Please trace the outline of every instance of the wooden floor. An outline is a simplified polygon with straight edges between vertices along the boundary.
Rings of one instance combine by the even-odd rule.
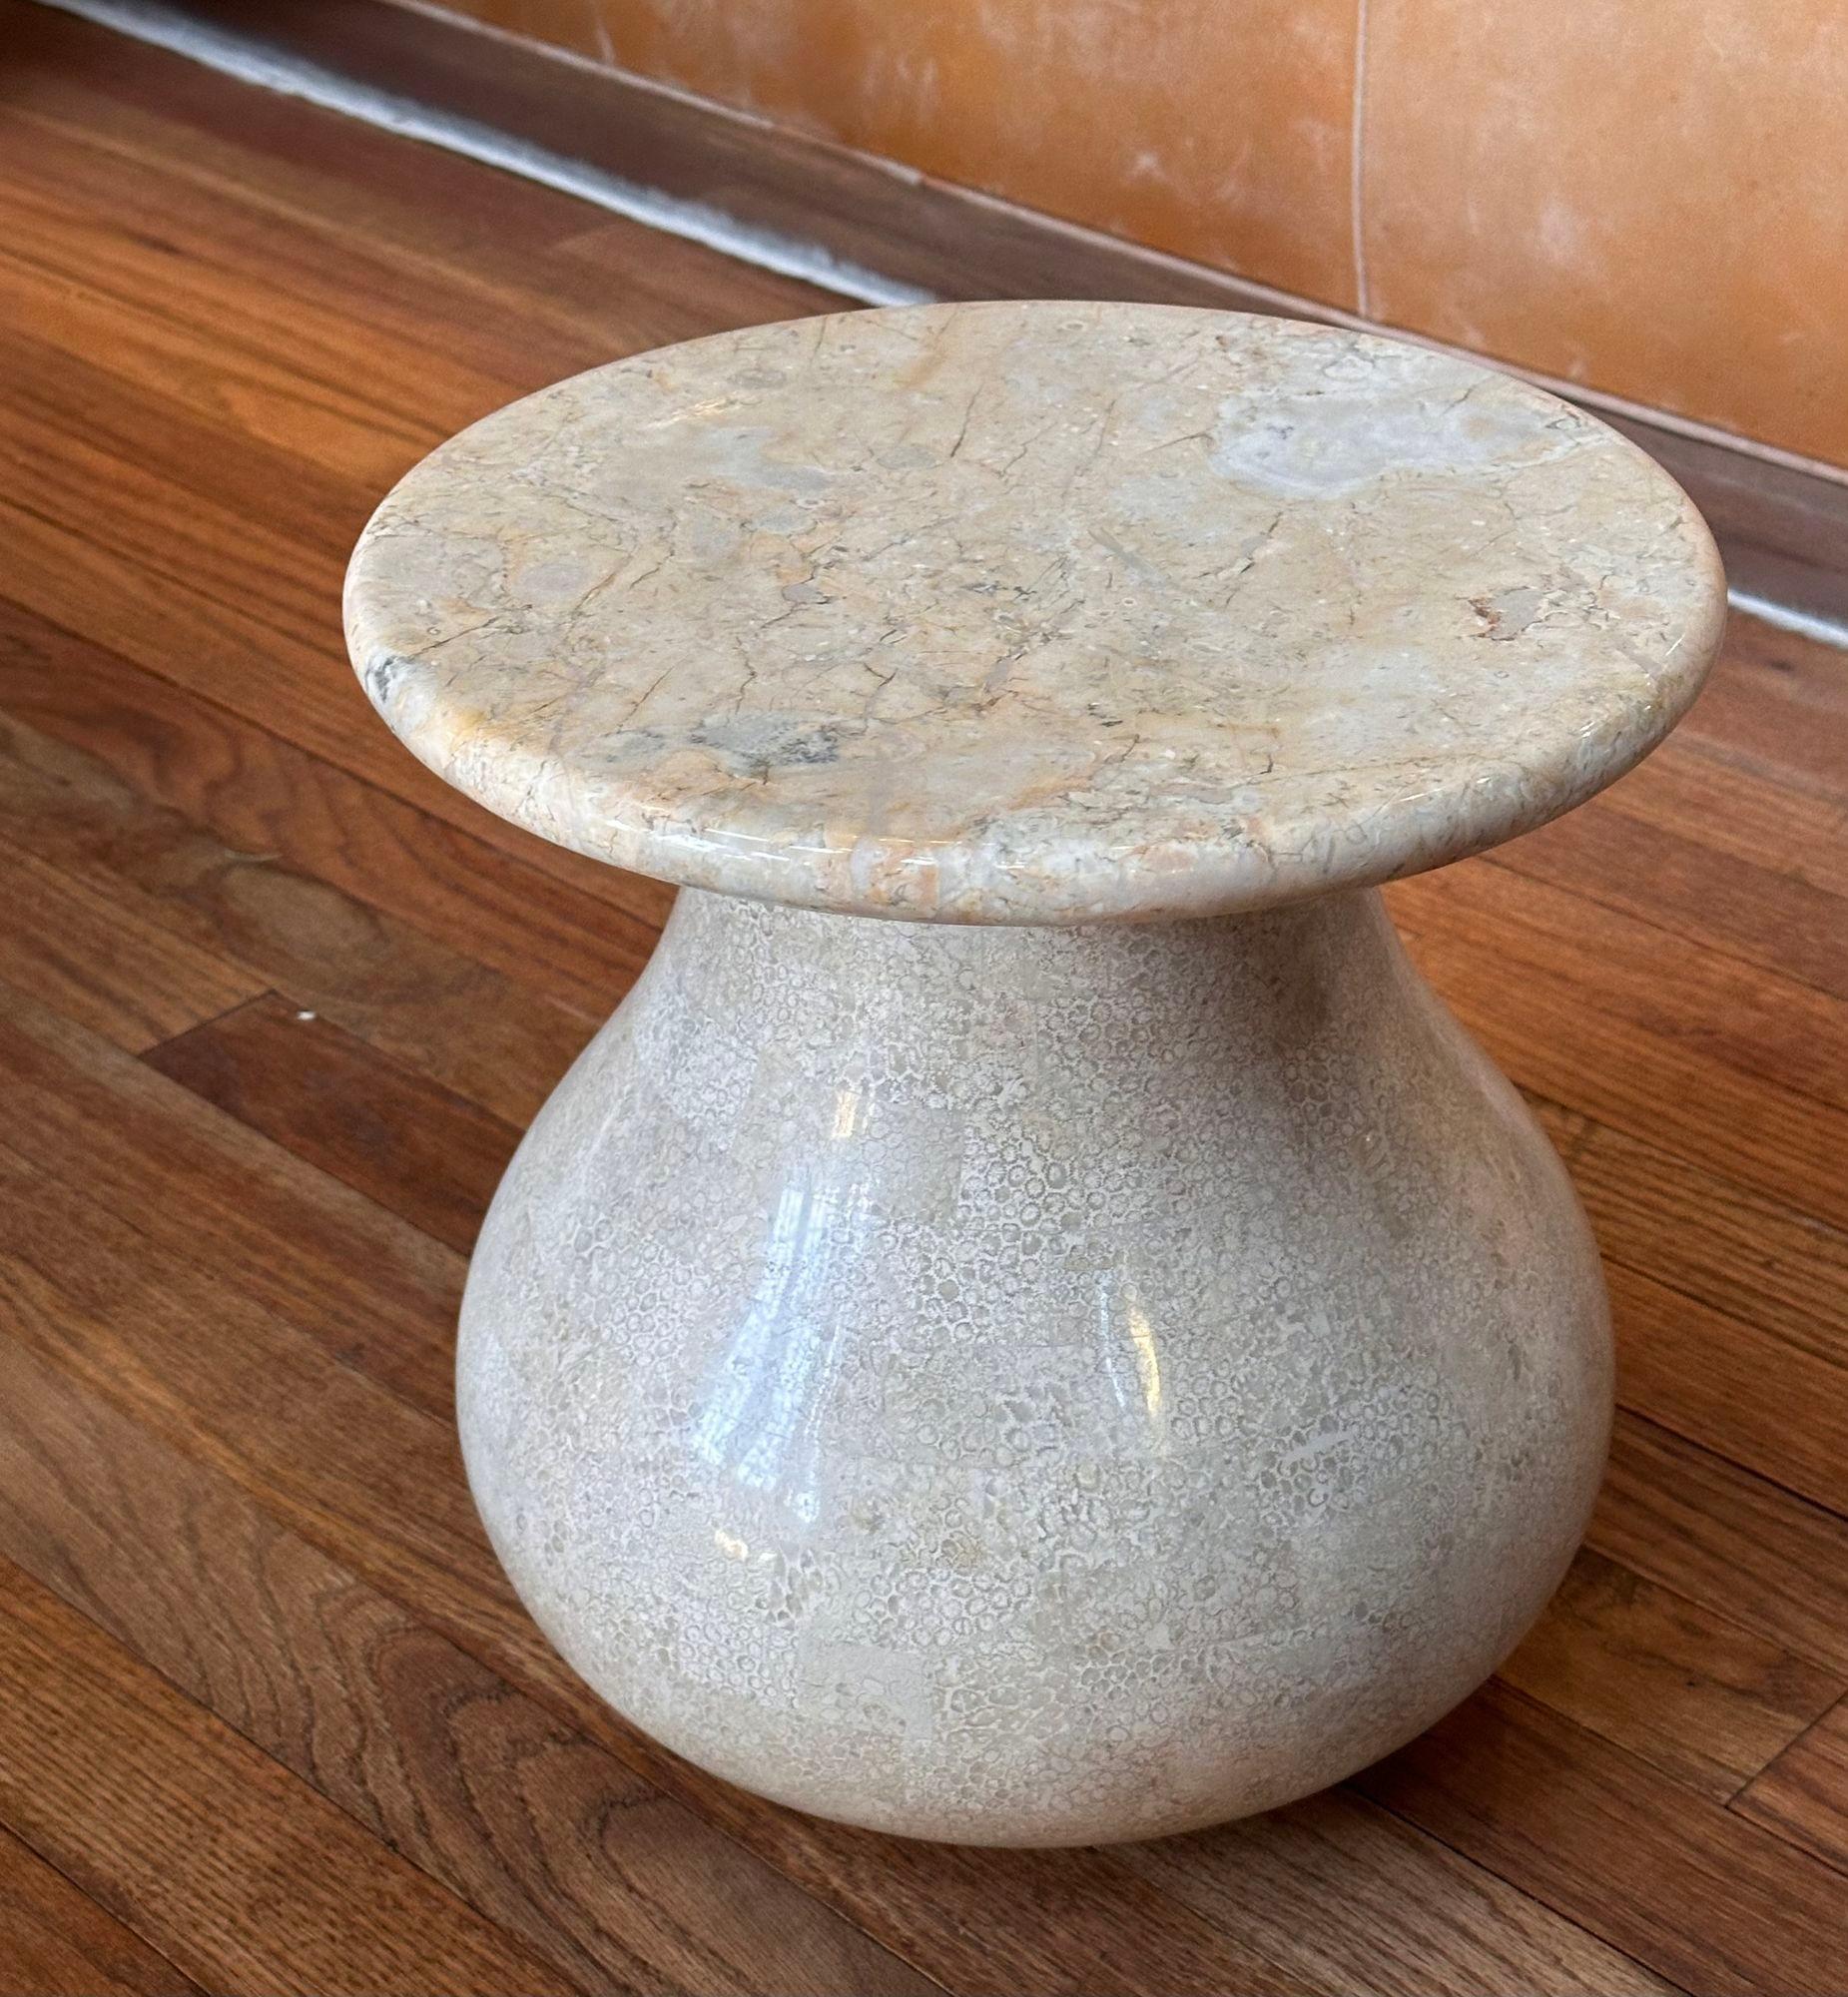
[[[626,350],[828,305],[826,297],[529,186],[0,0],[0,1922],[3,1991],[890,1993],[1842,1993],[1848,1966],[1848,656],[1741,620],[1712,689],[1672,745],[1605,799],[1498,854],[1391,891],[1420,962],[1548,1121],[1600,1231],[1619,1325],[1621,1418],[1591,1541],[1550,1613],[1494,1684],[1413,1745],[1345,1787],[1263,1820],[1138,1849],[1002,1855],[909,1845],[795,1817],[700,1776],[628,1730],[579,1686],[522,1615],[482,1542],[449,1424],[451,1328],[469,1238],[517,1130],[647,958],[667,897],[507,829],[422,772],[372,717],[342,661],[336,605],[342,558],[375,497],[425,447],[516,392]]]

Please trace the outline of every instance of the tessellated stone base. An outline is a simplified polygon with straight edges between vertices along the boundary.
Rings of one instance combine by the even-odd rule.
[[[1578,1540],[1602,1466],[1611,1398],[1606,1310],[1593,1246],[1562,1169],[1530,1115],[1413,972],[1371,891],[1280,913],[1154,926],[952,928],[811,913],[686,891],[648,973],[541,1112],[496,1198],[475,1256],[461,1327],[460,1416],[469,1476],[500,1556],[533,1614],[573,1665],[626,1716],[701,1765],[797,1807],[895,1832],[977,1843],[1059,1844],[1145,1837],[1268,1807],[1335,1780],[1422,1729],[1493,1669],[1552,1592]]]

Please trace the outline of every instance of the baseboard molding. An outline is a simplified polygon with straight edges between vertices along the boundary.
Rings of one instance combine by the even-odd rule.
[[[1113,298],[1263,312],[1359,326],[1352,316],[1163,253],[1084,229],[431,10],[376,0],[185,0],[157,8],[119,0],[49,0],[137,33],[136,17],[181,17],[238,40],[261,66],[304,65],[448,123],[446,132],[423,126],[418,135],[495,158],[471,133],[501,135],[517,149],[498,163],[555,162],[549,177],[568,186],[573,168],[661,204],[647,219],[877,303],[906,298]],[[1784,609],[1795,621],[1848,642],[1848,474],[1567,383],[1530,375],[1613,422],[1665,466],[1700,503],[1722,547],[1735,595]],[[646,199],[610,202],[647,215]]]

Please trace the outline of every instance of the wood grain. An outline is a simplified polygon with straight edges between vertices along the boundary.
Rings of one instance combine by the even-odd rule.
[[[66,1997],[66,1993],[83,1993],[85,1997],[189,1997],[199,1987],[8,1832],[0,1831],[0,1997]]]
[[[1599,801],[1602,810],[1663,829],[1687,841],[1797,880],[1838,900],[1848,895],[1848,828],[1838,803],[1827,794],[1792,781],[1789,773],[1766,771],[1748,757],[1697,732],[1713,705],[1731,706],[1738,688],[1748,712],[1763,704],[1765,696],[1749,689],[1751,646],[1771,630],[1735,614],[1714,679],[1685,727]]]
[[[0,1812],[11,1826],[123,1922],[201,1983],[267,1991],[285,1988],[421,1997],[434,1988],[501,1997],[514,1990],[553,1997],[574,1987],[384,1845],[21,1571],[0,1566],[0,1673],[10,1693],[0,1704]]]
[[[1736,618],[1729,643],[1730,670],[1718,676],[1688,718],[1687,735],[1726,760],[1763,773],[1789,789],[1848,804],[1848,686],[1839,667],[1839,652],[1747,618]]]
[[[1357,1778],[1363,1792],[1552,1906],[1569,1905],[1580,1924],[1682,1988],[1713,1997],[1787,1997],[1790,1992],[1826,1993],[1841,1986],[1848,1879],[1520,1693],[1494,1683],[1414,1743]]]
[[[1786,1489],[1647,1421],[1619,1413],[1606,1476],[1589,1532],[1589,1543],[1639,1574],[1742,1624],[1791,1653],[1838,1672],[1848,1669],[1848,1519],[1797,1499]]]
[[[1613,1261],[1606,1264],[1617,1346],[1617,1392],[1619,1404],[1835,1512],[1848,1514],[1848,1413],[1842,1367],[1689,1298],[1660,1281]],[[1804,1410],[1801,1421],[1791,1421],[1792,1408]]]
[[[1421,877],[1387,891],[1389,906],[1411,933],[1412,955],[1455,1011],[1510,1076],[1529,1089],[1727,1179],[1841,1227],[1848,1226],[1848,1182],[1839,1165],[1848,1152],[1848,1105],[1813,1090],[1798,1070],[1804,1036],[1826,1049],[1818,1063],[1824,1072],[1841,1072],[1840,1030],[1832,1007],[1820,1018],[1813,998],[1771,973],[1703,956],[1659,928],[1605,920],[1594,902],[1520,885],[1512,869],[1494,860]],[[1746,1064],[1727,1054],[1732,1020],[1757,1014],[1779,1020]],[[1773,1049],[1777,1036],[1797,1043],[1781,1058]],[[1662,976],[1667,963],[1686,967],[1684,978]]]
[[[265,1514],[225,1478],[166,1446],[14,1345],[0,1347],[0,1550],[405,1858],[468,1901],[586,1989],[918,1993],[934,1988],[539,1707]]]
[[[526,386],[653,342],[829,307],[829,296],[589,210],[566,196],[238,85],[51,11],[0,0],[10,77],[0,123],[0,1986],[39,1990],[540,1990],[1409,1993],[1826,1991],[1848,1989],[1848,666],[1825,648],[1736,619],[1714,685],[1672,744],[1611,794],[1518,846],[1390,891],[1420,962],[1540,1110],[1588,1202],[1611,1274],[1623,1407],[1587,1553],[1501,1682],[1358,1783],[1264,1819],[1133,1851],[982,1853],[908,1844],[790,1815],[680,1762],[594,1699],[531,1625],[491,1556],[466,1493],[449,1418],[452,1327],[465,1247],[512,1136],[645,963],[670,893],[534,841],[471,807],[396,749],[355,690],[337,633],[339,563],[381,485],[436,436]],[[390,10],[343,0],[320,15],[375,27]]]
[[[45,864],[0,838],[0,868],[6,883],[0,902],[0,948],[8,976],[17,988],[130,1051],[143,1051],[257,995],[263,987],[255,975]]]
[[[327,878],[289,861],[251,828],[244,843],[231,844],[103,766],[98,758],[0,714],[0,835],[95,893],[131,928],[164,931],[328,1018],[494,1114],[525,1122],[597,1022],[589,1002],[569,1003],[355,896]],[[231,769],[279,816],[284,796],[269,758],[255,757]],[[382,845],[374,849],[380,873],[401,863]],[[140,727],[140,710],[130,707],[124,726]]]
[[[159,677],[0,601],[0,709],[27,733],[8,745],[8,761],[40,778],[8,813],[16,838],[72,871],[77,861],[152,889],[170,877],[138,856],[182,825],[210,831],[227,851],[305,875],[588,1017],[602,1018],[638,973],[672,902],[671,889],[583,860],[581,870],[598,892],[534,870],[220,709],[189,698]]]
[[[1733,1806],[1741,1814],[1807,1849],[1848,1873],[1848,1701],[1834,1706],[1739,1793]]]
[[[0,1106],[4,1141],[54,1175],[64,1174],[146,1243],[172,1248],[195,1282],[214,1266],[234,1273],[239,1292],[302,1327],[342,1361],[430,1410],[446,1412],[451,1401],[445,1346],[460,1294],[462,1259],[414,1230],[397,1225],[374,1204],[216,1111],[184,1088],[4,986],[0,986]],[[130,1300],[140,1286],[130,1257],[118,1272],[121,1296]],[[105,1259],[77,1249],[87,1274],[102,1274]]]
[[[1370,1993],[1370,1997],[1479,1997],[1487,1991],[1596,1991],[1603,1997],[1668,1991],[1674,1987],[1444,1844],[1348,1790],[1329,1791],[1258,1819],[1136,1848],[1126,1855],[1135,1869],[1208,1915],[1262,1937],[1267,1947],[1291,1962],[1308,1990]]]
[[[1535,851],[1556,831],[1549,826],[1490,855],[1490,865],[1441,870],[1395,889],[1410,923],[1425,938],[1506,955],[1506,961],[1582,982],[1586,1003],[1632,1023],[1648,1038],[1675,1038],[1719,1069],[1835,1103],[1848,1102],[1848,1001],[1790,975],[1788,964],[1760,965],[1714,950],[1678,949],[1668,911],[1639,894],[1616,908],[1529,868]],[[1626,780],[1555,825],[1563,827],[1589,814],[1627,837]],[[1677,760],[1673,742],[1636,772],[1640,779]],[[1683,974],[1672,982],[1660,977],[1664,950],[1674,951]]]
[[[400,1067],[333,1025],[270,994],[148,1050],[147,1064],[460,1252],[467,1252],[520,1132],[415,1072]]]
[[[1848,1368],[1848,1233],[1677,1159],[1659,1147],[1599,1126],[1590,1126],[1571,1153],[1571,1173],[1609,1255],[1684,1294],[1818,1358]]]
[[[1499,1670],[1500,1678],[1716,1801],[1724,1802],[1848,1690],[1848,1677],[1816,1666],[1718,1613],[1637,1575],[1597,1551],[1585,1550],[1537,1627]]]

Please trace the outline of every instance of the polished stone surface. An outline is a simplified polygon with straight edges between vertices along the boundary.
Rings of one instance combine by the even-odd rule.
[[[1371,883],[1494,843],[1608,783],[1664,733],[1701,683],[1724,609],[1711,540],[1676,486],[1598,423],[1507,378],[1395,342],[1233,315],[1053,304],[918,309],[754,330],[624,361],[526,399],[441,448],[387,498],[356,550],[346,600],[353,658],[378,708],[414,750],[469,794],[551,839],[687,886],[646,974],[540,1112],[483,1224],[462,1311],[457,1410],[470,1481],[497,1550],[531,1612],[593,1687],[682,1755],[785,1802],[886,1830],[978,1843],[1075,1843],[1154,1835],[1281,1803],[1383,1754],[1462,1697],[1515,1644],[1565,1570],[1595,1493],[1611,1411],[1609,1324],[1591,1235],[1544,1136],[1407,963]]]
[[[1698,687],[1718,639],[1724,604],[1711,539],[1685,496],[1648,458],[1593,418],[1505,375],[1403,343],[1286,322],[1173,308],[1040,303],[930,307],[763,327],[641,355],[560,383],[489,417],[433,453],[386,498],[356,550],[347,591],[348,640],[369,694],[392,727],[435,770],[494,810],[561,844],[673,881],[846,912],[978,922],[1059,923],[1253,910],[1442,863],[1543,822],[1616,777],[1667,731]]]
[[[1071,928],[930,927],[833,916],[688,891],[637,989],[555,1091],[510,1167],[477,1245],[462,1315],[457,1410],[469,1479],[498,1554],[529,1609],[572,1665],[626,1716],[702,1766],[784,1802],[885,1830],[978,1844],[1070,1844],[1152,1836],[1272,1806],[1342,1777],[1436,1720],[1506,1656],[1558,1583],[1584,1528],[1606,1449],[1612,1363],[1597,1254],[1544,1134],[1417,977],[1371,892],[1251,918]]]

